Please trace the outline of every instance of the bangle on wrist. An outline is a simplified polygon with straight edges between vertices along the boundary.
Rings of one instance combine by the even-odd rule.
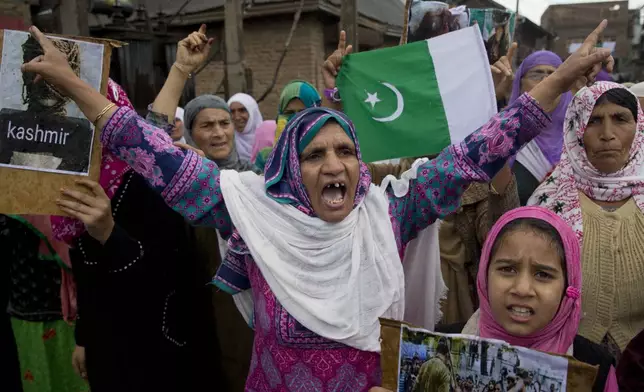
[[[325,97],[334,103],[341,103],[342,101],[337,87],[336,87],[332,89],[325,89],[324,92]]]
[[[101,110],[101,111],[96,117],[93,123],[96,127],[99,121],[100,121],[102,117],[104,117],[107,112],[113,108],[117,106],[115,105],[117,104],[111,103]]]
[[[181,73],[185,74],[188,78],[192,78],[192,73],[186,70],[185,68],[186,67],[175,62],[174,64],[173,62],[173,67],[177,68]]]

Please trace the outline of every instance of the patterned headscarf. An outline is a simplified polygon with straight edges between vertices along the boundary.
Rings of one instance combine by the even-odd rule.
[[[324,125],[333,120],[338,123],[355,144],[357,157],[360,163],[360,177],[357,186],[354,207],[360,203],[366,195],[371,182],[369,170],[362,160],[358,141],[353,124],[343,113],[327,108],[318,107],[304,110],[296,115],[288,124],[268,158],[265,171],[266,191],[268,196],[281,203],[292,204],[308,215],[314,216],[314,212],[308,195],[302,181],[300,162],[300,154],[318,133]]]
[[[371,183],[371,176],[367,166],[362,160],[358,141],[353,124],[343,113],[326,108],[318,107],[307,109],[299,113],[291,120],[267,158],[265,178],[267,196],[281,203],[291,204],[304,213],[310,216],[315,216],[309,197],[302,181],[301,169],[299,155],[328,121],[337,121],[355,144],[357,157],[360,163],[360,175],[354,202],[354,209],[366,196]],[[228,242],[229,250],[236,254],[248,254],[249,250],[244,241],[235,229]]]
[[[561,156],[563,144],[563,125],[567,107],[572,99],[572,95],[569,91],[561,96],[558,106],[550,114],[552,121],[550,126],[533,139],[548,161],[554,166],[558,163]],[[529,55],[521,64],[516,73],[513,85],[511,96],[508,102],[512,105],[521,95],[521,80],[529,70],[535,67],[543,65],[548,65],[557,68],[562,64],[561,58],[555,53],[548,51],[538,51]]]
[[[579,190],[593,200],[613,202],[625,200],[632,196],[640,210],[644,211],[644,178],[640,174],[644,166],[644,116],[638,102],[638,113],[636,134],[631,147],[628,162],[625,167],[615,173],[605,174],[593,167],[581,142],[596,102],[606,92],[613,89],[627,89],[619,84],[611,82],[598,82],[593,85],[580,90],[573,99],[566,114],[564,136],[564,150],[559,164],[555,170],[535,191],[529,200],[527,205],[537,205],[545,207],[555,212],[571,225],[580,241],[583,237],[581,207],[578,192]]]
[[[107,149],[103,147],[99,183],[110,199],[112,198],[120,186],[124,175],[130,170],[130,167],[124,162],[116,157]],[[84,224],[78,220],[70,217],[52,216],[51,220],[53,236],[57,240],[65,242],[72,245],[75,239],[81,236],[86,230]],[[121,108],[124,106],[133,109],[132,105],[123,89],[116,83],[112,79],[108,79],[108,87],[107,98]]]
[[[480,308],[479,331],[481,337],[503,340],[513,345],[559,354],[565,354],[571,346],[576,335],[581,318],[581,294],[582,280],[579,242],[569,225],[553,212],[541,207],[522,207],[510,211],[503,215],[495,224],[490,231],[484,245],[480,261],[477,278],[477,287],[480,300]],[[488,271],[492,250],[503,228],[513,221],[522,218],[535,218],[546,222],[555,228],[562,240],[564,251],[568,286],[557,313],[547,326],[541,330],[529,336],[515,336],[510,334],[494,319],[489,301],[488,290]]]

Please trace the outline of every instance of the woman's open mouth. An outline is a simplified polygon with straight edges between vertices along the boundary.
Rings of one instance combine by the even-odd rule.
[[[521,323],[525,323],[529,322],[532,317],[535,313],[533,309],[529,307],[520,306],[516,305],[512,305],[507,307],[510,317],[514,322]]]
[[[342,207],[344,203],[346,194],[346,187],[345,183],[341,182],[335,182],[326,185],[322,191],[321,197],[323,201],[326,206],[333,209],[337,209]]]

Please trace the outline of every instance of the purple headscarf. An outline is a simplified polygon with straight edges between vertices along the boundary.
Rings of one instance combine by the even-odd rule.
[[[553,112],[549,113],[552,119],[552,122],[549,128],[543,130],[534,140],[546,158],[552,165],[556,165],[559,161],[561,157],[563,145],[563,129],[565,114],[568,106],[572,99],[572,94],[569,91],[561,96],[560,102]],[[537,66],[544,65],[548,65],[557,68],[562,64],[561,58],[553,52],[547,51],[538,51],[529,55],[522,63],[518,69],[513,84],[512,93],[508,104],[512,104],[521,94],[521,80],[528,71]]]
[[[596,82],[603,81],[613,82],[614,80],[612,76],[604,69],[602,69],[597,75],[595,78],[595,80]]]

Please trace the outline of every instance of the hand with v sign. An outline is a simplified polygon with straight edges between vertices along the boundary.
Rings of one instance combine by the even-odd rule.
[[[602,33],[605,29],[607,25],[607,21],[603,20],[599,25],[585,40],[578,50],[572,54],[559,66],[555,72],[531,90],[529,94],[539,102],[543,109],[547,112],[552,111],[556,105],[557,97],[566,92],[571,90],[577,80],[581,78],[586,78],[587,85],[591,85],[595,82],[595,78],[604,65],[608,72],[612,72],[614,65],[614,60],[609,49],[597,48],[597,43]]]
[[[101,186],[94,181],[83,179],[76,181],[76,184],[81,186],[86,189],[88,193],[67,189],[62,189],[61,192],[65,199],[57,199],[56,202],[60,209],[64,212],[84,223],[88,232],[91,236],[102,244],[108,240],[113,230],[115,224],[113,219],[110,200]]]

